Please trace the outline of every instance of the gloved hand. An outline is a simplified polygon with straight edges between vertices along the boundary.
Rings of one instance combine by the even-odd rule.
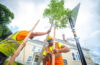
[[[51,30],[50,28],[47,32],[47,33],[51,32]]]
[[[46,58],[46,61],[48,61],[51,55],[50,51],[49,53],[48,51],[47,54],[45,58]]]
[[[55,49],[57,48],[53,49],[53,54],[55,54],[59,52],[59,49]]]

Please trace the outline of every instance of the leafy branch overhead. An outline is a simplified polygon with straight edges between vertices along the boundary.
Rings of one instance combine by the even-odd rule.
[[[55,21],[50,21],[51,25],[52,23],[55,24],[56,27],[59,28],[66,28],[67,26],[66,25],[68,22],[68,18],[72,16],[71,15],[72,11],[68,9],[65,9],[64,6],[64,0],[59,0],[61,1],[57,0],[51,0],[49,6],[48,4],[48,8],[45,9],[43,15],[45,16],[43,17],[48,17],[49,19],[53,19]]]
[[[14,14],[5,6],[1,4],[0,5],[0,24],[8,24],[12,21],[10,20],[14,18]]]

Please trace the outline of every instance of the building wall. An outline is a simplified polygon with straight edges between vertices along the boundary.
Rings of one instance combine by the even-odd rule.
[[[25,48],[24,48],[16,59],[16,61],[23,63],[27,65],[31,65],[31,64],[35,65],[34,62],[35,60],[35,56],[38,55],[41,50],[43,45],[42,42],[40,42],[28,41]],[[64,61],[65,60],[67,60],[67,65],[82,65],[81,62],[80,58],[79,57],[78,50],[77,52],[76,46],[75,48],[72,44],[71,46],[69,43],[64,44],[66,43],[62,42],[61,43],[69,47],[70,48],[70,52],[66,53],[62,53]],[[88,64],[89,65],[94,65],[93,61],[91,59],[89,52],[89,50],[85,50],[84,48],[84,53],[86,60]],[[75,61],[73,58],[72,53],[76,54],[75,55]],[[30,60],[32,61],[29,61]]]
[[[28,58],[30,60],[29,57],[32,57],[30,63],[32,63],[34,59],[34,55],[36,52],[40,52],[41,50],[38,50],[41,49],[42,46],[37,44],[36,43],[28,41],[25,47],[20,53],[19,56],[16,58],[16,61],[21,62],[21,63],[27,64]],[[35,48],[34,48],[35,47]],[[34,49],[33,48],[34,48]]]
[[[94,65],[93,61],[92,60],[88,51],[87,50],[85,54],[87,55],[85,57],[87,64]]]

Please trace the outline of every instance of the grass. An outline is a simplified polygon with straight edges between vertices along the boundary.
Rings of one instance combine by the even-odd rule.
[[[14,61],[12,65],[24,65],[24,64],[17,62]],[[7,59],[4,64],[5,65],[7,65],[8,61]]]

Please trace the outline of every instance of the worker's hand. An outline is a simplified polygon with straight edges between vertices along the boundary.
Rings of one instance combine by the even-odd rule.
[[[53,49],[53,54],[55,54],[59,52],[59,49],[55,49],[57,48]]]
[[[50,28],[47,32],[47,33],[51,32],[51,30]]]
[[[48,61],[50,56],[51,56],[51,53],[49,52],[47,52],[46,59],[46,61]]]
[[[24,43],[23,46],[24,48],[26,45],[26,43]]]
[[[46,53],[48,54],[46,55],[51,56],[51,53],[49,52]]]

